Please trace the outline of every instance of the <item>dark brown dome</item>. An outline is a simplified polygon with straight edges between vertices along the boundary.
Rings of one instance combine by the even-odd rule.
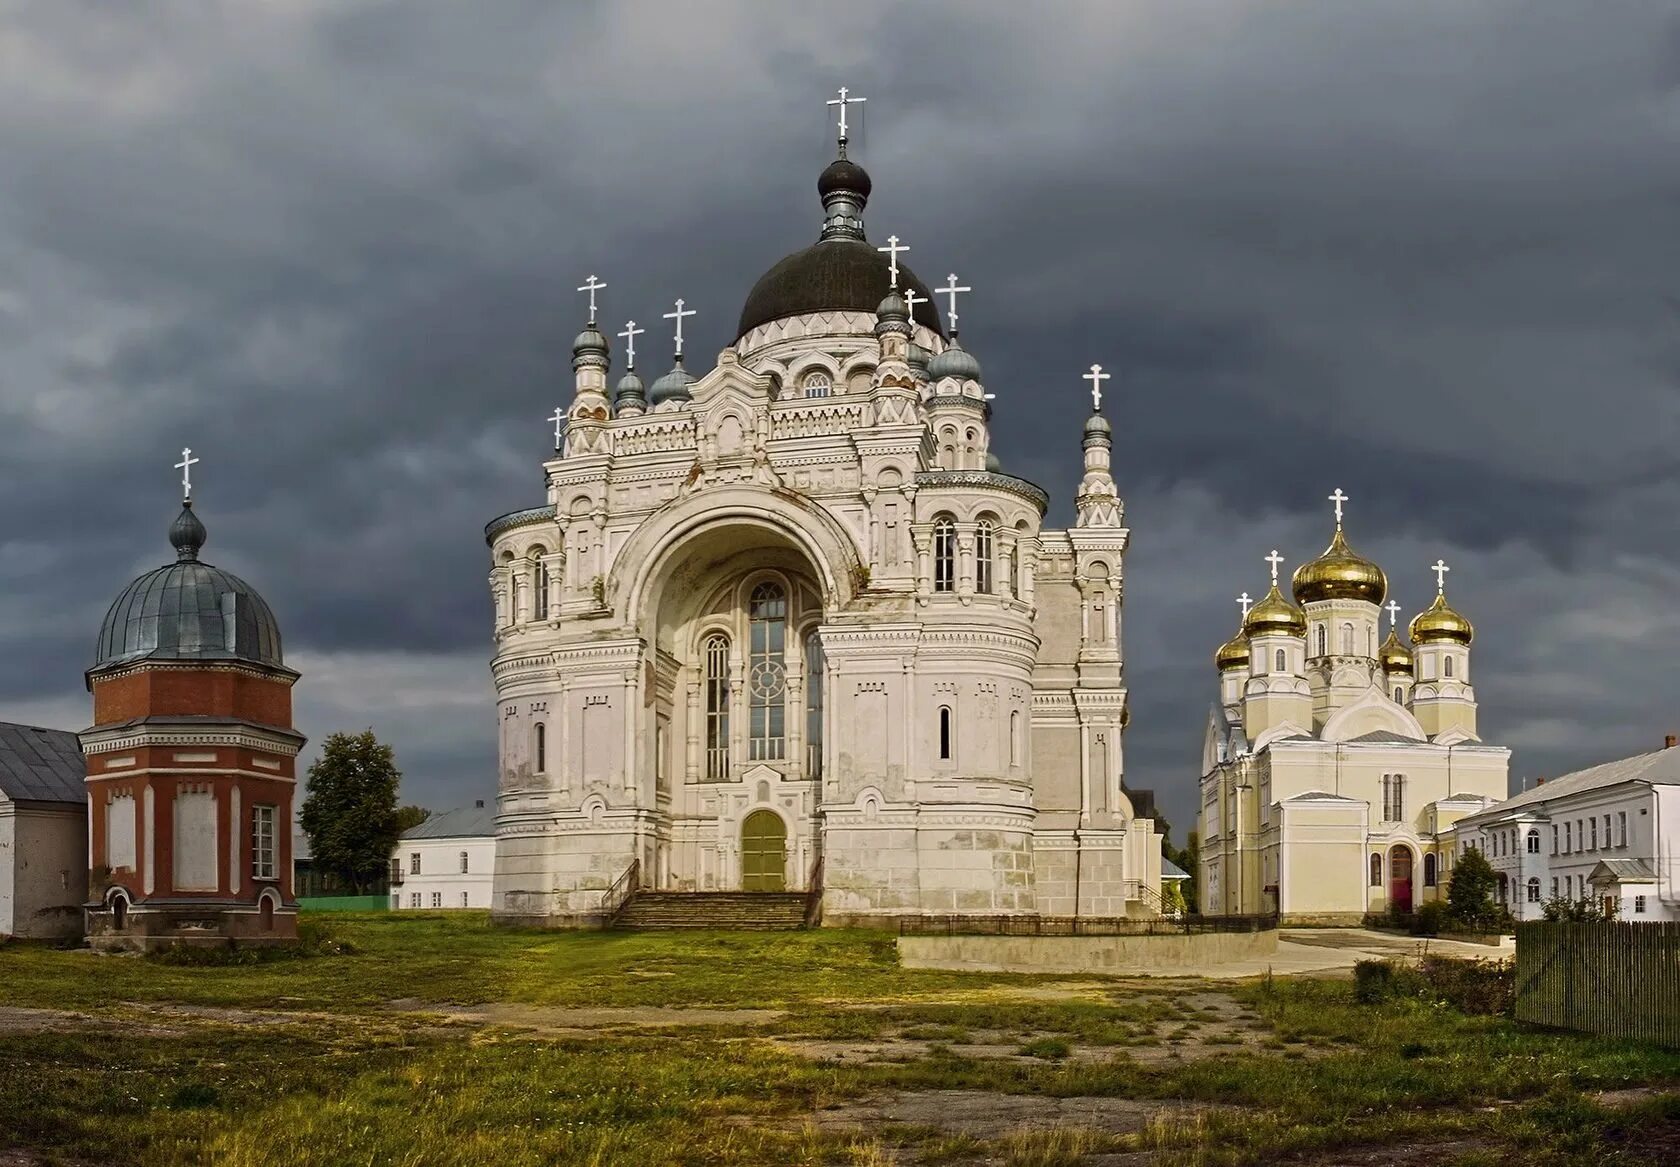
[[[757,281],[745,302],[739,321],[738,338],[760,325],[786,317],[835,310],[850,310],[874,313],[891,288],[887,256],[876,251],[872,244],[849,239],[828,239],[783,258]],[[914,310],[915,322],[943,336],[943,330],[928,287],[902,262],[898,265],[900,289],[914,289],[919,297]]]

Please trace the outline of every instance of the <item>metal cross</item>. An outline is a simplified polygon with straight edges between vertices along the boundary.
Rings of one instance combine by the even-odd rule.
[[[897,255],[910,249],[906,246],[901,246],[896,235],[888,236],[888,246],[878,247],[876,251],[889,253],[890,286],[892,290],[897,290],[898,280]]]
[[[916,304],[928,301],[918,296],[913,288],[910,288],[905,291],[904,297],[912,326],[914,326],[914,309]]]
[[[1396,627],[1398,613],[1402,607],[1395,601],[1391,599],[1384,609],[1389,612],[1391,625],[1391,632]]]
[[[1094,410],[1100,410],[1101,381],[1111,379],[1111,374],[1102,371],[1100,364],[1093,364],[1088,373],[1083,375],[1083,379],[1092,381],[1092,397]]]
[[[597,317],[596,292],[605,289],[607,285],[598,281],[596,274],[591,274],[585,284],[575,289],[580,292],[587,292],[589,297],[589,324],[594,325]]]
[[[173,467],[182,470],[183,499],[190,499],[191,491],[190,471],[192,466],[198,463],[200,459],[192,457],[190,448],[182,448],[182,460]]]
[[[957,331],[958,314],[956,307],[956,296],[960,293],[966,293],[972,291],[971,287],[957,285],[957,276],[952,272],[948,277],[948,286],[933,289],[936,293],[948,295],[950,299],[949,318],[951,332],[954,336]]]
[[[848,138],[847,105],[864,103],[867,99],[862,97],[850,97],[848,88],[843,86],[838,89],[838,99],[830,99],[825,103],[829,106],[839,106],[839,112],[838,126],[839,132],[839,141],[843,148]]]
[[[675,319],[675,353],[679,358],[682,353],[683,343],[682,322],[685,317],[696,315],[696,310],[684,310],[684,299],[678,298],[675,302],[675,312],[663,314],[663,318],[670,319]]]
[[[625,338],[627,342],[627,370],[633,370],[635,360],[634,337],[647,331],[637,327],[634,320],[629,320],[626,329],[618,333],[619,337]]]
[[[1338,528],[1342,527],[1343,515],[1343,504],[1350,500],[1339,487],[1327,498],[1334,503],[1336,520]]]
[[[1451,570],[1445,562],[1438,558],[1437,562],[1431,569],[1437,575],[1438,593],[1444,595],[1444,580],[1445,574]]]
[[[552,421],[554,425],[554,444],[557,452],[561,449],[563,437],[563,427],[567,419],[563,410],[557,406],[552,416],[546,420]]]
[[[1245,591],[1236,599],[1241,607],[1242,615],[1245,620],[1254,601]]]
[[[1271,570],[1271,581],[1274,586],[1277,585],[1279,566],[1284,560],[1277,550],[1273,549],[1270,555],[1263,559],[1270,564]]]

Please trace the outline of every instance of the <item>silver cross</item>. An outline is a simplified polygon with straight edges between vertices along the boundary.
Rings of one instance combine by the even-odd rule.
[[[561,450],[563,437],[563,427],[567,419],[563,410],[557,406],[552,416],[547,419],[554,423],[554,446],[556,451]]]
[[[1437,576],[1438,590],[1438,594],[1444,594],[1444,580],[1445,574],[1451,570],[1445,562],[1438,558],[1437,562],[1431,569]]]
[[[598,282],[596,275],[591,274],[585,284],[575,289],[580,292],[587,292],[589,297],[589,315],[588,322],[592,327],[596,322],[597,313],[596,298],[597,291],[605,289],[607,285],[603,282]]]
[[[1327,498],[1334,503],[1335,515],[1338,528],[1342,527],[1343,515],[1343,504],[1350,500],[1339,487]]]
[[[647,331],[637,327],[635,321],[629,320],[626,329],[618,333],[619,337],[625,338],[627,342],[627,370],[633,370],[635,360],[634,337]]]
[[[197,464],[201,460],[193,457],[190,448],[182,448],[182,461],[176,464],[174,468],[182,470],[183,500],[190,499],[191,491],[190,471],[192,466]]]
[[[678,298],[675,302],[675,312],[663,314],[663,318],[676,320],[675,336],[675,352],[678,357],[682,356],[683,343],[682,322],[685,317],[696,315],[696,310],[684,310],[684,299]]]
[[[1246,619],[1249,612],[1254,601],[1245,591],[1237,599],[1242,611],[1242,616]]]
[[[848,88],[843,86],[838,89],[838,99],[830,99],[825,103],[829,106],[839,106],[838,128],[839,132],[839,141],[843,147],[848,139],[847,106],[851,104],[860,104],[866,102],[867,98],[859,97],[850,97]]]
[[[1084,374],[1082,378],[1092,381],[1092,397],[1094,410],[1100,410],[1101,381],[1111,379],[1111,374],[1102,371],[1100,364],[1093,364],[1090,368],[1090,372]]]
[[[1389,612],[1391,625],[1391,632],[1396,627],[1398,613],[1402,607],[1395,601],[1391,599],[1384,609]]]
[[[897,235],[888,236],[888,246],[878,247],[876,251],[889,253],[890,288],[896,291],[898,284],[898,271],[897,258],[898,254],[909,251],[908,246],[900,246]]]
[[[1278,580],[1278,576],[1279,566],[1284,560],[1277,550],[1273,549],[1270,555],[1263,559],[1270,564],[1271,570],[1271,582],[1275,586]]]
[[[948,295],[950,303],[949,314],[949,325],[951,333],[955,335],[957,331],[958,314],[956,307],[956,296],[960,293],[972,292],[972,288],[965,286],[957,286],[957,276],[952,272],[948,277],[948,286],[933,289],[936,293]]]

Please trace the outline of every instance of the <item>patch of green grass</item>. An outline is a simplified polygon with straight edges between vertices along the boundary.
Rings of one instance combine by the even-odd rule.
[[[1028,1042],[1021,1046],[1019,1052],[1023,1056],[1028,1056],[1048,1060],[1061,1060],[1070,1056],[1072,1048],[1066,1040],[1054,1037],[1043,1037]]]

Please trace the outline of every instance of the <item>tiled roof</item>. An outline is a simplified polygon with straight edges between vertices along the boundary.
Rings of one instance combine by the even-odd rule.
[[[1598,862],[1589,877],[1589,882],[1598,881],[1601,872],[1618,881],[1654,881],[1656,877],[1654,870],[1648,861],[1641,859],[1615,859]]]
[[[1501,814],[1517,808],[1632,781],[1660,784],[1680,784],[1680,748],[1669,748],[1605,763],[1545,781],[1488,808],[1474,817]]]
[[[86,767],[77,734],[67,731],[0,722],[0,793],[12,801],[30,801],[86,803]]]
[[[400,837],[405,840],[462,837],[494,837],[496,811],[494,807],[475,806],[434,813],[422,823],[404,832]]]

